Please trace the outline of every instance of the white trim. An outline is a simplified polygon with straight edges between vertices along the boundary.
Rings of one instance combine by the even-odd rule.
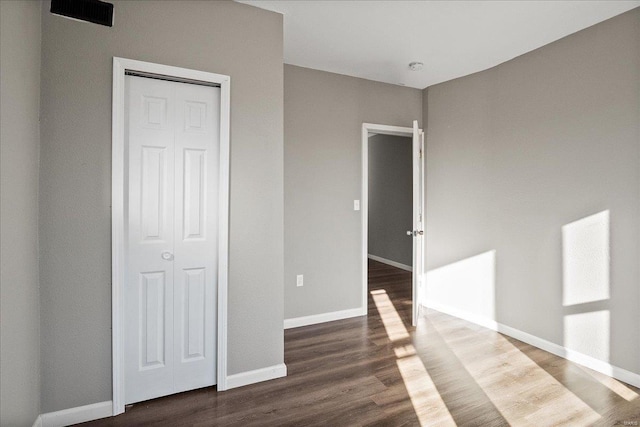
[[[619,367],[576,351],[525,332],[505,325],[488,318],[476,315],[450,306],[439,304],[436,302],[427,300],[425,306],[432,309],[467,321],[516,339],[570,361],[619,380],[636,387],[640,387],[640,375]]]
[[[361,166],[362,170],[361,193],[361,260],[362,290],[361,315],[367,315],[368,301],[368,269],[367,265],[368,253],[368,139],[371,134],[380,134],[411,137],[413,136],[413,129],[408,127],[391,126],[385,125],[367,123],[363,123],[361,135],[362,141],[362,153]]]
[[[123,287],[125,282],[124,217],[124,156],[125,140],[124,136],[125,70],[132,70],[203,81],[220,84],[221,89],[220,130],[219,231],[218,274],[217,365],[217,390],[227,390],[227,302],[228,280],[228,234],[229,192],[230,76],[146,62],[114,57],[113,62],[112,147],[112,331],[113,388],[112,414],[117,415],[124,412],[125,405],[124,388],[124,314]]]
[[[413,270],[412,266],[411,266],[404,264],[391,260],[385,258],[370,254],[368,254],[368,258],[378,262],[386,264],[406,271],[412,272]]]
[[[368,123],[363,123],[363,130],[367,129],[366,138],[367,140],[369,136],[373,136],[379,134],[389,135],[396,136],[406,136],[411,137],[413,134],[413,129],[410,127],[405,127],[385,125]]]
[[[284,321],[284,329],[288,329],[322,323],[345,319],[354,317],[363,316],[361,308],[356,308],[354,309],[350,309],[325,313],[294,318],[286,319]]]
[[[124,412],[124,318],[124,305],[122,288],[125,280],[124,223],[124,106],[125,99],[124,88],[124,78],[125,66],[119,59],[113,58],[112,131],[112,207],[111,215],[112,231],[112,369],[113,373],[112,390],[113,414],[116,415]]]
[[[230,76],[220,76],[227,80],[221,82],[220,152],[219,189],[219,210],[218,215],[219,221],[218,240],[219,238],[218,257],[218,315],[217,324],[218,328],[217,357],[217,391],[223,391],[228,388],[227,383],[228,374],[227,365],[227,356],[228,326],[227,322],[228,318],[227,310],[228,304],[228,268],[229,246],[229,211],[230,189]]]
[[[33,427],[43,427],[42,418],[41,414],[40,416],[39,414],[38,416],[34,422]]]
[[[283,363],[281,364],[275,365],[268,367],[231,375],[227,376],[227,389],[235,388],[256,383],[284,377],[287,375],[287,366]]]
[[[62,427],[85,422],[99,419],[109,417],[113,415],[112,410],[113,406],[112,401],[96,403],[43,414],[38,417],[41,427]]]

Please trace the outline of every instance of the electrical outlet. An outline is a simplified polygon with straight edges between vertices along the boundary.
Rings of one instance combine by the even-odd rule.
[[[296,283],[298,287],[302,287],[303,285],[303,275],[297,275],[296,278]]]
[[[354,211],[359,211],[360,209],[360,200],[354,200]]]

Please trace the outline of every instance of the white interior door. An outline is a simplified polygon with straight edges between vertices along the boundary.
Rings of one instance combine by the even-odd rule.
[[[216,332],[218,161],[219,148],[220,89],[216,88],[127,75],[125,123],[128,195],[125,199],[127,245],[125,294],[125,403],[131,403],[216,384]]]
[[[424,134],[423,130],[418,128],[418,121],[413,121],[413,148],[412,152],[413,164],[413,259],[412,286],[412,324],[416,327],[420,314],[423,288],[424,238],[424,191],[423,187],[424,179]]]

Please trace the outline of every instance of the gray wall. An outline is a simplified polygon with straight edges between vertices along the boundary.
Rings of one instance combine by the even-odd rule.
[[[589,315],[599,311],[609,311],[610,325],[600,323],[592,326],[606,329],[611,364],[640,373],[639,310],[640,286],[640,9],[636,9],[486,71],[431,87],[428,91],[427,170],[427,268],[431,270],[492,250],[496,250],[495,313],[497,321],[560,345],[565,345],[567,319],[574,315]],[[563,240],[563,226],[605,210],[610,210],[610,297],[582,304],[563,306],[563,295],[566,291],[567,242]]]
[[[381,83],[320,71],[285,65],[285,283],[285,318],[293,318],[361,307],[362,296],[361,257],[361,211],[353,211],[353,199],[361,199],[361,127],[363,122],[411,127],[412,120],[422,118],[422,99],[420,90]],[[296,274],[304,274],[304,287],[296,287]]]
[[[369,205],[368,232],[368,254],[380,257],[412,267],[412,239],[406,235],[406,231],[412,229],[412,138],[386,135],[375,135],[369,137],[368,158],[369,165],[368,170],[368,201]]]
[[[1,95],[0,118],[0,253],[0,426],[31,426],[40,412],[40,358],[38,258],[38,176],[39,150],[40,66],[41,39],[40,34],[40,2],[1,1],[0,6],[0,89]]]
[[[47,412],[111,399],[111,269],[110,217],[112,57],[116,56],[231,75],[230,269],[229,274],[228,361],[231,374],[283,363],[283,44],[281,15],[234,2],[115,1],[115,26],[110,28],[73,21],[49,14],[49,4],[42,6],[42,136],[40,188],[41,290],[42,370],[42,411]]]

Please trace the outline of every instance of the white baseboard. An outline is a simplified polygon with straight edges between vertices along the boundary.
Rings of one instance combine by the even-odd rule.
[[[374,255],[370,254],[368,254],[368,258],[388,265],[408,271],[412,272],[413,270],[412,266],[407,265],[391,260]]]
[[[112,400],[98,403],[42,414],[34,422],[33,427],[63,427],[71,425],[113,416],[113,409]],[[287,376],[287,366],[283,363],[277,365],[227,376],[227,389],[229,389]]]
[[[284,322],[284,329],[288,329],[311,325],[354,317],[361,316],[363,315],[363,309],[359,307],[355,309],[350,309],[326,313],[295,318],[285,319]]]
[[[427,301],[425,306],[432,309],[470,322],[511,337],[573,362],[614,378],[636,387],[640,387],[640,375],[619,367],[576,351],[564,347],[560,345],[522,331],[497,322],[494,320],[490,319],[432,301]]]
[[[106,401],[97,403],[43,414],[38,417],[36,424],[40,420],[38,426],[45,427],[62,427],[112,416],[113,412],[112,401]]]
[[[268,367],[236,374],[230,375],[227,378],[227,390],[230,389],[278,378],[285,377],[287,374],[287,366],[283,363],[281,364],[275,365]]]

